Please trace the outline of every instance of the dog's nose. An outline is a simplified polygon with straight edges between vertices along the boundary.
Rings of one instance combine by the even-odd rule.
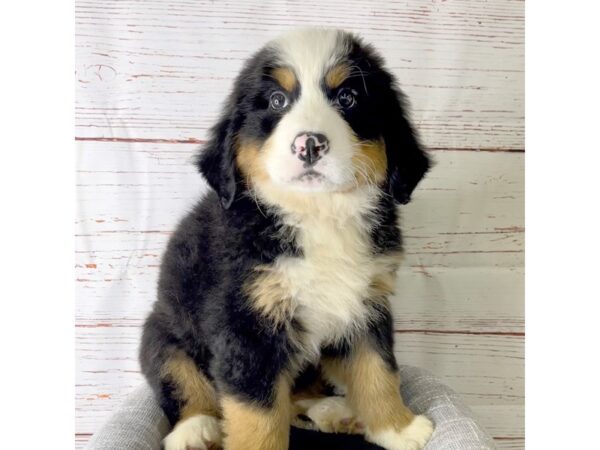
[[[295,138],[291,146],[292,153],[298,156],[299,159],[304,162],[304,167],[307,168],[315,165],[320,158],[329,151],[329,145],[327,137],[323,133],[309,132],[300,132]]]

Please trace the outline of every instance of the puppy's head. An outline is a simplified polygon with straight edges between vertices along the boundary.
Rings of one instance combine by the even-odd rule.
[[[407,203],[414,189],[429,167],[429,161],[419,144],[405,113],[401,95],[392,76],[383,66],[383,61],[371,46],[363,44],[355,35],[336,30],[307,29],[293,32],[269,43],[246,63],[237,80],[219,121],[212,130],[211,138],[199,155],[197,163],[211,187],[217,191],[225,208],[229,208],[238,194],[248,188],[260,193],[283,193],[293,195],[327,195],[333,192],[347,192],[375,185],[388,192],[400,203]]]

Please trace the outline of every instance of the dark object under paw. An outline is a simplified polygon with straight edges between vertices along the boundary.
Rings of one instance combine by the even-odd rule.
[[[291,427],[290,444],[289,450],[380,450],[384,450],[382,447],[366,442],[362,435],[350,434],[325,433],[317,431]]]

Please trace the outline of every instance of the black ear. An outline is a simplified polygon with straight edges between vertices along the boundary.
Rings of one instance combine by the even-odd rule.
[[[218,122],[210,131],[210,139],[202,148],[196,159],[196,164],[200,171],[206,179],[211,188],[215,190],[219,196],[222,205],[226,210],[230,207],[234,200],[236,191],[235,146],[235,136],[241,125],[241,121],[233,106],[231,104],[226,107],[224,112]]]
[[[430,167],[430,162],[428,156],[423,150],[405,112],[403,95],[394,85],[394,80],[390,77],[390,89],[386,96],[386,104],[383,127],[383,138],[385,142],[388,162],[388,185],[390,192],[398,203],[405,204],[410,201],[412,192]]]

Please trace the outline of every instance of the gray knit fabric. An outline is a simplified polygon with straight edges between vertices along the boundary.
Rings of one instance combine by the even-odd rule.
[[[405,401],[415,413],[424,414],[434,421],[435,429],[432,437],[425,450],[490,450],[496,448],[492,439],[476,420],[470,410],[453,391],[428,372],[418,368],[407,366],[401,366],[402,394]],[[123,404],[94,435],[87,446],[87,450],[160,450],[161,440],[169,432],[169,424],[163,412],[156,402],[148,385],[142,385],[133,392]]]
[[[419,414],[424,414],[434,422],[434,433],[426,446],[426,450],[487,450],[496,449],[493,439],[475,419],[472,412],[463,402],[457,394],[429,372],[415,367],[407,366],[401,366],[400,371],[402,383],[401,388],[403,399],[412,411]]]
[[[110,416],[108,420],[92,437],[86,448],[96,450],[157,450],[161,448],[161,442],[163,438],[170,431],[170,426],[165,415],[153,396],[151,388],[144,383],[131,393],[119,409]]]

